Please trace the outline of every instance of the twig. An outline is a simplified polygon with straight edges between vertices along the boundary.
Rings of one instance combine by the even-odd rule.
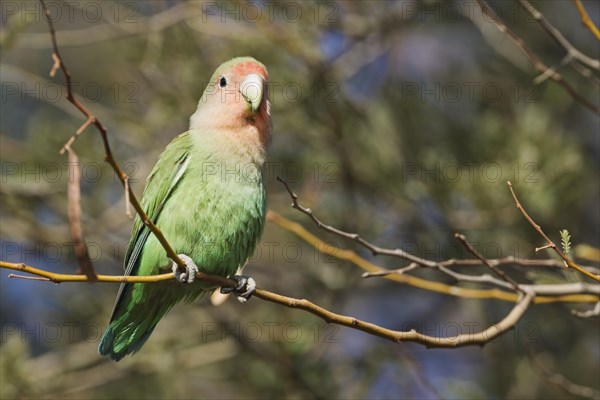
[[[351,233],[340,230],[324,223],[314,215],[313,211],[309,208],[302,207],[298,202],[298,197],[291,189],[285,179],[278,176],[276,179],[284,185],[292,200],[292,207],[297,210],[308,216],[320,229],[354,241],[366,248],[370,250],[373,255],[388,255],[402,258],[426,267],[434,268],[438,268],[438,263],[418,257],[402,250],[403,249],[384,249],[369,242],[356,233]]]
[[[533,351],[529,350],[528,355],[529,359],[534,370],[540,374],[543,378],[545,380],[557,386],[574,396],[592,399],[596,399],[600,398],[600,392],[592,388],[573,383],[568,379],[562,375],[549,371],[543,363],[539,361]]]
[[[555,247],[552,245],[549,244],[545,245],[538,247],[535,248],[535,252],[537,253],[543,250],[549,249]]]
[[[496,266],[505,265],[512,265],[543,268],[554,268],[563,269],[565,268],[564,263],[556,260],[548,259],[520,259],[513,256],[508,256],[497,259],[488,259],[488,262]],[[447,267],[458,266],[479,266],[483,265],[481,261],[476,259],[448,259],[450,260],[441,261],[439,264]],[[585,267],[589,269],[593,267]]]
[[[561,61],[559,64],[551,67],[545,72],[541,74],[533,80],[533,83],[537,85],[541,84],[549,78],[560,69],[571,62],[573,58],[571,54],[567,54]],[[589,73],[589,70],[585,70],[588,71]]]
[[[54,77],[56,73],[60,67],[60,58],[55,54],[57,53],[53,53],[52,56],[54,63],[50,70],[49,75],[50,77]]]
[[[12,274],[12,273],[8,275],[8,278],[15,278],[27,280],[42,281],[50,281],[50,279],[42,277],[30,276],[21,275],[17,274]]]
[[[509,29],[500,19],[489,6],[485,0],[476,0],[485,15],[489,17],[498,30],[509,38],[523,53],[529,61],[540,74],[545,74],[549,69],[531,50],[522,39]],[[597,114],[600,114],[600,107],[594,104],[576,91],[571,85],[566,82],[558,72],[553,72],[549,78],[559,84],[572,98]]]
[[[374,272],[366,272],[362,274],[362,278],[379,277],[386,276],[390,274],[397,274],[402,275],[412,270],[416,269],[420,267],[420,265],[416,263],[410,263],[409,265],[404,267],[392,270],[386,270]]]
[[[126,176],[124,180],[125,196],[125,212],[128,218],[133,219],[133,216],[131,212],[130,203],[130,197],[129,192],[130,194],[129,180],[129,176]]]
[[[479,299],[495,299],[505,301],[514,302],[518,301],[518,295],[513,292],[495,289],[488,290],[460,287],[421,278],[407,274],[396,274],[392,271],[383,268],[361,257],[352,250],[339,248],[324,242],[299,224],[288,219],[275,212],[270,210],[267,217],[269,221],[296,235],[321,253],[327,256],[350,262],[361,269],[369,273],[379,273],[386,279],[405,284],[428,291],[440,293],[462,298]],[[570,283],[566,284],[546,285],[521,285],[527,290],[532,290],[536,295],[534,302],[538,304],[557,302],[595,303],[600,301],[600,286],[594,284],[580,283]],[[463,276],[448,269],[456,279],[471,282],[481,282],[488,281],[501,287],[513,289],[511,285],[486,274],[480,277],[467,275]]]
[[[461,234],[456,233],[455,236],[468,250],[470,252],[490,269],[508,283],[517,291],[523,292],[523,289],[519,287],[519,284],[506,274],[506,273],[490,263],[478,252],[474,248],[467,240],[465,236]]]
[[[253,295],[263,300],[289,307],[306,311],[320,318],[329,323],[345,326],[398,343],[405,342],[414,342],[422,344],[428,347],[437,347],[452,348],[473,345],[484,345],[511,329],[519,320],[531,304],[535,294],[529,292],[520,298],[507,316],[499,322],[478,333],[468,333],[450,337],[437,337],[421,334],[414,330],[406,331],[397,331],[386,328],[348,316],[332,312],[305,299],[299,299],[285,296],[257,288]],[[71,274],[59,274],[39,269],[23,264],[17,264],[0,261],[0,267],[29,273],[45,278],[55,283],[70,282],[89,282],[87,276]],[[175,279],[173,273],[166,274],[147,276],[116,276],[98,275],[96,282],[107,282],[120,283],[124,282],[139,283],[153,283]],[[219,276],[211,275],[198,272],[197,279],[215,284],[224,287],[236,287],[238,282]]]
[[[81,222],[80,187],[80,173],[78,156],[70,146],[67,146],[66,149],[68,153],[69,164],[68,191],[67,189],[68,205],[68,213],[70,232],[73,243],[75,255],[79,266],[79,273],[83,273],[88,277],[90,281],[94,281],[97,276],[92,262],[89,256],[87,245],[84,238]]]
[[[440,270],[449,275],[453,275],[444,267],[458,261],[456,260],[450,260],[443,262],[438,262],[418,257],[400,249],[388,249],[380,247],[362,238],[359,234],[343,231],[325,223],[318,218],[310,208],[303,207],[298,201],[298,197],[282,177],[275,178],[282,183],[292,200],[292,207],[306,215],[313,221],[318,228],[344,238],[350,239],[371,251],[372,255],[385,255],[397,257],[408,260],[419,265]],[[593,277],[595,276],[588,271],[569,260],[569,266],[576,269],[589,276]],[[492,278],[483,278],[489,282],[494,283]],[[508,263],[511,258],[506,258],[502,261]],[[554,249],[557,250],[553,242],[549,242]],[[480,261],[481,265],[485,265],[481,259]],[[516,263],[527,264],[521,261]],[[545,265],[556,265],[554,263]],[[490,265],[494,264],[487,261]],[[370,270],[366,272],[375,272]],[[381,268],[375,267],[379,270]],[[571,264],[575,265],[574,268]]]
[[[593,309],[588,310],[586,311],[582,311],[572,310],[571,313],[577,317],[584,319],[600,316],[600,302],[598,302]]]
[[[124,187],[128,177],[122,170],[114,158],[110,146],[106,129],[97,117],[81,103],[77,99],[74,95],[72,82],[70,74],[60,54],[57,43],[56,34],[52,20],[44,0],[40,0],[49,29],[54,53],[53,57],[55,64],[58,62],[60,69],[65,77],[67,89],[67,100],[75,106],[87,119],[82,127],[93,124],[101,136],[103,143],[105,155],[105,160],[109,163]],[[165,238],[162,232],[146,214],[130,187],[127,191],[130,201],[141,220],[155,236],[165,250],[169,258],[178,264],[181,269],[185,269],[185,263],[181,260]]]
[[[598,29],[590,18],[580,0],[573,0],[580,14],[583,25],[587,27],[595,36],[599,41],[600,39],[600,30]]]
[[[538,224],[534,222],[532,218],[528,214],[522,206],[517,197],[513,188],[512,183],[508,180],[508,185],[514,200],[517,207],[526,219],[534,228],[544,239],[548,244],[547,248],[551,248],[569,267],[574,269],[586,276],[599,282],[600,282],[600,276],[594,274],[581,267],[567,257],[550,238],[546,235]]]
[[[91,116],[87,118],[87,119],[77,130],[75,134],[76,135],[71,136],[69,139],[61,149],[59,153],[62,155],[75,141],[83,132],[88,127],[95,121],[95,116]],[[56,65],[56,63],[54,67],[53,65],[53,70]],[[52,55],[55,57],[55,54]]]
[[[571,57],[583,65],[596,71],[600,71],[600,61],[587,56],[582,53],[571,44],[558,29],[555,28],[545,17],[545,16],[530,3],[526,0],[519,0],[520,4],[542,27],[567,53]]]
[[[14,270],[27,273],[41,277],[56,284],[66,282],[92,282],[86,275],[76,274],[64,274],[51,272],[37,268],[21,263],[12,263],[0,260],[0,268]],[[124,276],[102,275],[97,275],[93,282],[106,283],[154,283],[174,279],[173,272],[169,273],[145,276]],[[221,287],[233,287],[238,286],[236,282],[230,279],[215,275],[206,274],[201,272],[197,272],[197,279],[212,283]],[[23,276],[11,274],[15,278],[20,278]]]
[[[425,335],[412,330],[405,332],[392,330],[347,316],[334,313],[304,299],[300,300],[282,296],[257,289],[256,296],[265,300],[284,305],[288,307],[302,309],[320,317],[327,322],[345,326],[363,331],[398,343],[408,341],[423,344],[430,348],[437,347],[453,348],[474,345],[483,345],[509,330],[518,322],[530,305],[534,296],[531,292],[521,297],[507,316],[496,324],[478,333],[460,334],[456,336],[442,338]]]

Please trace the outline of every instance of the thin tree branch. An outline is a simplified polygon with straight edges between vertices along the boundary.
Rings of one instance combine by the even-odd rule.
[[[34,276],[27,276],[25,275],[13,274],[12,273],[8,275],[8,278],[15,278],[27,280],[42,281],[50,281],[50,279],[42,277]]]
[[[359,234],[343,231],[325,223],[317,217],[311,209],[302,206],[296,193],[292,190],[287,182],[279,176],[275,178],[282,183],[292,200],[292,208],[293,208],[308,216],[315,224],[319,228],[340,237],[352,240],[369,250],[374,255],[385,255],[402,258],[422,266],[437,269],[447,273],[446,267],[453,266],[479,266],[486,265],[483,261],[470,259],[451,259],[439,262],[434,261],[418,257],[400,249],[388,249],[380,247],[362,238]],[[564,264],[558,261],[552,260],[528,260],[518,259],[510,256],[499,259],[486,260],[491,266],[506,265],[515,265],[539,267],[565,268]],[[273,211],[269,211],[270,216],[277,219],[282,222],[283,217]],[[286,226],[291,226],[290,224],[282,223]],[[330,246],[323,242],[323,246]]]
[[[565,38],[563,34],[550,23],[541,12],[534,7],[531,3],[526,0],[519,0],[520,4],[542,27],[567,53],[568,56],[589,68],[600,72],[600,61],[592,58],[582,53],[577,49]]]
[[[468,333],[446,338],[428,336],[417,332],[413,329],[409,331],[396,331],[381,327],[377,325],[359,320],[355,318],[334,313],[304,299],[294,299],[270,293],[267,297],[264,292],[257,289],[256,296],[260,298],[290,307],[304,310],[318,316],[327,322],[345,326],[363,331],[398,343],[407,341],[421,343],[429,348],[438,347],[452,348],[473,345],[483,345],[509,330],[519,321],[530,305],[535,295],[527,292],[515,305],[508,315],[498,323],[478,333]]]
[[[577,317],[580,318],[585,319],[600,316],[600,302],[598,302],[593,309],[588,310],[586,311],[582,311],[572,310],[571,313]]]
[[[52,43],[53,51],[54,67],[51,69],[55,71],[57,63],[65,78],[67,89],[67,100],[71,103],[86,117],[86,121],[78,131],[80,133],[88,126],[93,124],[101,136],[103,143],[105,155],[105,159],[110,165],[126,190],[131,203],[142,221],[155,236],[165,250],[168,257],[179,265],[183,271],[185,268],[185,263],[181,260],[165,238],[162,232],[147,215],[140,204],[128,183],[128,178],[114,158],[110,146],[106,129],[97,117],[81,103],[76,98],[73,91],[73,87],[70,74],[60,54],[57,43],[56,34],[52,20],[44,0],[40,0],[49,29]],[[69,144],[76,139],[77,134],[66,143]]]
[[[37,268],[21,263],[12,263],[0,260],[0,268],[23,272],[38,276],[57,284],[65,282],[91,282],[91,280],[86,275],[76,274],[67,274],[55,273]],[[145,276],[128,276],[96,275],[96,279],[92,282],[106,283],[154,283],[174,279],[174,274],[171,272],[162,274]],[[199,272],[196,275],[197,279],[215,284],[220,287],[237,287],[236,281],[216,275],[212,275]],[[11,274],[13,278],[22,278],[20,275]]]
[[[298,202],[298,197],[291,189],[285,179],[278,176],[276,179],[284,185],[292,200],[292,207],[306,215],[316,224],[318,228],[344,238],[350,239],[358,243],[364,247],[370,250],[373,255],[386,255],[393,256],[408,260],[423,266],[433,268],[438,268],[438,263],[413,255],[401,249],[386,249],[375,245],[366,240],[356,233],[351,233],[340,230],[324,223],[314,215],[313,211],[309,208],[302,207]]]
[[[78,156],[70,146],[67,146],[66,149],[68,153],[69,165],[69,171],[67,195],[68,199],[68,212],[70,231],[74,247],[74,251],[79,267],[78,273],[83,273],[93,282],[96,278],[96,273],[88,252],[87,245],[84,238],[81,222],[80,187],[80,169]]]
[[[457,238],[468,250],[470,252],[490,269],[496,274],[502,278],[503,280],[507,282],[517,291],[523,292],[523,289],[519,287],[519,284],[515,281],[503,271],[498,268],[490,263],[478,252],[474,248],[467,240],[465,236],[461,234],[455,234],[455,238]]]
[[[583,25],[587,27],[594,35],[599,41],[600,39],[600,30],[598,29],[590,18],[580,0],[573,0],[577,8],[581,18]]]
[[[540,362],[531,349],[528,353],[529,360],[532,366],[542,377],[545,380],[559,387],[568,393],[574,396],[592,399],[596,399],[600,398],[600,392],[595,389],[577,384],[574,383],[562,375],[558,374],[547,369],[544,363]]]
[[[286,218],[271,210],[266,217],[269,221],[294,234],[326,256],[350,262],[361,269],[375,276],[381,275],[386,279],[405,284],[428,291],[440,293],[462,298],[481,299],[496,299],[504,301],[514,302],[518,301],[518,294],[497,289],[490,289],[484,290],[450,285],[440,282],[425,279],[407,274],[399,274],[392,270],[387,270],[361,257],[352,250],[339,248],[324,242],[319,238],[308,231],[301,225]],[[595,303],[600,301],[600,286],[594,284],[580,283],[569,283],[565,284],[541,285],[520,285],[528,290],[532,290],[536,295],[534,302],[538,304],[557,302]],[[488,275],[476,276],[459,274],[449,269],[440,269],[457,280],[462,280],[467,282],[492,283],[504,288],[513,289],[508,283]]]
[[[526,219],[534,228],[544,239],[547,243],[548,246],[544,246],[543,248],[551,248],[569,267],[574,269],[586,276],[600,283],[600,276],[594,274],[590,272],[578,265],[567,257],[550,238],[546,235],[538,224],[530,217],[521,204],[518,199],[513,188],[512,183],[508,180],[508,185],[514,200],[517,207]]]
[[[545,65],[532,51],[523,40],[508,28],[500,19],[489,6],[485,0],[476,0],[485,15],[489,17],[498,30],[509,38],[523,53],[529,61],[540,74],[546,74],[550,68]],[[557,83],[576,101],[583,105],[597,114],[600,114],[600,107],[594,104],[576,91],[570,84],[568,84],[558,72],[553,71],[549,77],[549,78]]]

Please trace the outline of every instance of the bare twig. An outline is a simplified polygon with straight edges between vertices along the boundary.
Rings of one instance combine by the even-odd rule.
[[[125,212],[128,217],[128,218],[133,219],[133,216],[131,212],[130,201],[130,193],[129,180],[129,176],[126,176],[124,180],[125,198]]]
[[[70,74],[60,54],[57,43],[56,34],[52,20],[44,0],[40,0],[49,29],[54,53],[53,56],[55,67],[58,62],[60,69],[65,77],[67,89],[67,100],[71,103],[86,117],[86,121],[78,131],[79,132],[86,127],[93,124],[101,136],[103,143],[105,155],[105,159],[110,165],[125,188],[125,183],[128,178],[114,158],[110,146],[106,129],[97,117],[81,103],[77,99],[74,94],[72,82]],[[141,206],[130,186],[127,191],[129,196],[130,201],[142,221],[155,236],[165,250],[169,258],[178,264],[180,268],[185,269],[185,263],[181,260],[165,238],[162,232],[147,215]]]
[[[60,67],[60,58],[54,53],[53,52],[52,57],[54,63],[49,73],[50,77],[54,77],[56,74],[56,73]]]
[[[538,247],[535,248],[535,252],[537,253],[543,250],[549,249],[554,247],[552,246],[554,245],[550,245],[549,244],[545,245]]]
[[[600,30],[598,29],[590,18],[580,0],[573,0],[580,14],[581,20],[584,26],[586,26],[594,35],[599,41],[600,39]]]
[[[563,259],[567,266],[576,270],[582,274],[600,283],[600,276],[594,274],[590,272],[578,265],[565,255],[551,239],[545,234],[541,228],[528,214],[523,207],[519,201],[517,197],[510,181],[507,182],[514,200],[517,207],[526,219],[534,228],[544,239],[548,244],[543,248],[550,248],[562,259]]]
[[[485,0],[476,0],[484,14],[488,16],[498,30],[508,37],[523,53],[529,61],[540,74],[546,74],[550,68],[545,65],[532,51],[523,40],[508,28],[492,10]],[[570,84],[568,84],[558,72],[553,71],[549,77],[549,78],[557,83],[576,101],[583,105],[597,114],[600,114],[600,107],[594,104],[576,91]]]
[[[42,281],[50,281],[50,279],[42,277],[32,276],[28,276],[16,274],[12,274],[12,273],[8,275],[8,278],[15,278],[27,280]]]
[[[530,350],[528,354],[529,359],[533,368],[541,375],[543,379],[559,387],[568,393],[574,396],[592,399],[596,399],[600,398],[600,392],[595,389],[577,384],[572,382],[564,376],[551,371],[541,362],[538,359],[534,352]]]
[[[314,215],[313,211],[309,208],[302,207],[298,202],[298,197],[291,189],[285,180],[278,176],[276,179],[284,185],[292,200],[292,207],[306,215],[321,229],[341,237],[353,240],[369,250],[370,250],[373,255],[387,255],[402,258],[426,267],[434,268],[438,267],[438,263],[415,256],[401,249],[386,249],[375,245],[366,240],[356,233],[351,233],[340,230],[324,223]]]
[[[548,259],[520,259],[513,256],[508,256],[497,259],[488,259],[487,261],[496,266],[507,265],[511,265],[542,268],[552,268],[563,269],[565,268],[564,263],[556,260]],[[483,265],[481,261],[477,259],[451,259],[449,260],[441,261],[440,264],[447,267],[460,266],[479,266]],[[593,267],[585,267],[589,269]]]
[[[586,311],[582,311],[572,310],[571,313],[577,317],[585,319],[600,316],[600,302],[598,302],[593,309],[588,310]]]
[[[469,288],[451,285],[406,274],[399,274],[391,270],[387,270],[361,257],[352,250],[348,249],[342,249],[324,242],[299,224],[290,220],[275,212],[270,210],[267,217],[269,221],[273,222],[282,228],[296,235],[324,255],[338,259],[350,262],[361,269],[376,276],[381,276],[386,279],[405,284],[425,290],[463,298],[478,299],[494,299],[511,302],[518,302],[518,295],[511,290],[510,292],[497,289],[481,289]],[[595,303],[600,301],[600,285],[581,283],[567,283],[565,284],[539,285],[521,285],[524,289],[535,293],[534,303],[541,304],[556,302]],[[502,288],[513,289],[510,284],[502,280],[497,279],[488,274],[477,276],[460,274],[442,266],[440,270],[459,281],[482,283],[492,283]]]
[[[455,236],[468,250],[472,254],[477,258],[496,274],[502,278],[503,280],[507,282],[517,291],[523,292],[523,289],[519,287],[519,284],[515,281],[503,271],[487,261],[480,253],[475,250],[473,246],[469,243],[464,235],[456,233]]]
[[[566,39],[562,33],[551,24],[540,11],[535,8],[528,0],[519,0],[520,4],[542,27],[567,53],[568,56],[589,68],[600,72],[600,61],[587,56],[582,53],[577,49]]]
[[[407,341],[420,343],[430,347],[460,347],[472,345],[483,345],[509,330],[519,321],[530,305],[534,297],[533,293],[528,293],[521,297],[507,316],[499,322],[478,333],[468,333],[455,336],[442,338],[425,335],[412,330],[405,332],[391,330],[347,316],[334,313],[318,306],[306,300],[293,299],[271,293],[267,297],[262,291],[257,291],[256,296],[265,300],[285,305],[291,308],[298,308],[309,312],[322,318],[327,322],[345,326],[363,331],[398,343]]]
[[[370,251],[374,255],[386,255],[405,259],[422,266],[440,270],[440,271],[456,278],[457,274],[450,271],[445,267],[452,265],[488,265],[481,260],[475,263],[474,260],[449,260],[438,262],[422,258],[409,253],[401,249],[389,249],[380,247],[368,241],[356,233],[346,232],[325,223],[317,217],[311,209],[304,207],[299,203],[297,195],[282,177],[275,178],[282,183],[293,201],[291,207],[308,216],[315,224],[319,228],[325,231],[347,239],[351,239]],[[500,260],[485,260],[492,268],[500,264],[532,265],[537,264],[547,266],[551,266],[560,267],[561,265],[554,261],[546,260],[517,260],[510,256]],[[497,284],[492,277],[487,277],[481,278],[473,277],[473,279],[465,279],[473,282],[478,281],[485,281]],[[569,267],[582,270],[585,275],[593,277],[594,275],[579,265]],[[552,242],[549,242],[550,247],[557,248]]]
[[[362,278],[379,277],[386,276],[392,274],[397,274],[402,275],[412,270],[416,269],[420,267],[420,265],[416,263],[410,263],[410,264],[404,267],[395,269],[393,270],[386,270],[374,272],[366,272],[362,274]]]
[[[27,273],[41,277],[56,284],[66,282],[88,282],[92,281],[87,276],[79,274],[64,274],[51,272],[37,268],[21,263],[12,263],[0,260],[0,268],[14,270]],[[174,279],[174,274],[171,272],[163,274],[146,276],[124,276],[102,275],[97,275],[94,282],[105,283],[154,283]],[[233,287],[238,286],[236,282],[230,279],[215,275],[206,274],[199,271],[196,276],[200,280],[212,283],[221,287]],[[13,278],[21,278],[21,275],[11,274]]]
[[[95,121],[95,117],[91,116],[87,118],[87,119],[77,130],[75,134],[64,144],[59,153],[62,154],[60,155],[64,154],[68,147],[70,147],[75,141],[85,130],[88,127]],[[53,70],[55,68],[56,64],[53,66]],[[55,57],[56,57],[54,53],[53,55]],[[59,61],[60,63],[60,59],[58,59]]]
[[[87,245],[84,238],[81,222],[80,187],[80,173],[78,156],[70,146],[67,146],[66,149],[68,153],[69,164],[68,191],[67,189],[68,205],[68,212],[70,231],[73,243],[75,255],[79,266],[79,273],[83,273],[88,277],[90,281],[94,281],[97,276],[92,262],[89,256]]]

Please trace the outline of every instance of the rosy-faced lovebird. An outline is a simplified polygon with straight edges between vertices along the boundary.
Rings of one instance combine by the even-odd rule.
[[[183,300],[189,302],[201,294],[215,290],[214,285],[194,280],[197,271],[235,278],[239,284],[235,292],[242,301],[250,296],[255,286],[253,279],[233,274],[242,268],[252,254],[262,234],[266,211],[266,198],[264,168],[266,153],[271,134],[270,109],[267,92],[267,72],[263,64],[249,57],[231,59],[218,67],[209,82],[190,121],[189,130],[175,138],[165,149],[148,177],[141,201],[142,206],[150,219],[160,228],[170,245],[186,264],[184,272],[167,255],[164,249],[138,215],[135,220],[124,263],[125,275],[147,276],[172,271],[176,279],[154,283],[125,283],[121,285],[109,324],[99,346],[99,353],[118,361],[126,355],[138,351],[148,339],[159,321],[175,304]]]

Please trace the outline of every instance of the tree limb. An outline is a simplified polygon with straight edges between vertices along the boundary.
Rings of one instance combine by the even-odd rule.
[[[534,228],[544,239],[547,243],[547,246],[542,247],[538,249],[551,248],[569,267],[574,269],[586,276],[600,283],[600,276],[594,274],[588,271],[580,266],[574,262],[563,253],[550,238],[546,235],[538,224],[530,217],[521,204],[518,199],[513,188],[512,183],[508,180],[508,185],[516,205],[516,206],[527,220]]]
[[[530,291],[519,298],[514,307],[506,317],[496,324],[480,332],[471,332],[449,337],[436,337],[422,334],[413,329],[409,331],[397,331],[382,327],[378,325],[360,320],[353,317],[335,313],[317,305],[305,299],[299,299],[285,296],[257,288],[253,295],[266,301],[292,308],[304,310],[320,318],[329,323],[345,326],[354,329],[398,343],[405,342],[415,342],[430,347],[437,347],[452,348],[473,345],[484,345],[511,329],[519,320],[528,308],[536,295]],[[4,261],[0,261],[0,268],[15,270],[39,276],[55,283],[70,282],[90,282],[89,278],[84,275],[54,273],[23,264],[17,264]],[[95,282],[130,283],[153,283],[175,279],[174,275],[170,272],[165,274],[148,276],[118,276],[98,275]],[[227,287],[236,287],[238,282],[219,276],[211,275],[198,272],[197,279]]]
[[[536,70],[545,77],[546,76],[557,83],[576,101],[583,105],[597,114],[600,114],[600,107],[594,104],[579,93],[568,83],[563,78],[561,74],[557,72],[554,68],[550,68],[541,61],[526,44],[523,39],[518,36],[507,27],[494,12],[490,7],[485,0],[476,0],[484,14],[488,16],[497,29],[509,38],[523,53]]]

